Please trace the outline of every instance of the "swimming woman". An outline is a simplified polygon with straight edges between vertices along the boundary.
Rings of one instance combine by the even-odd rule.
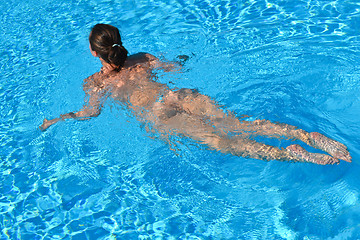
[[[62,120],[71,119],[83,120],[98,116],[101,111],[104,100],[109,97],[126,105],[140,121],[148,122],[163,138],[172,134],[184,135],[223,153],[229,153],[239,156],[258,159],[303,162],[310,162],[318,164],[333,164],[338,163],[340,159],[351,162],[351,156],[344,145],[321,134],[316,132],[309,133],[303,130],[287,124],[276,124],[266,120],[245,121],[238,119],[235,115],[220,108],[211,98],[191,89],[170,89],[167,85],[154,81],[154,75],[153,70],[160,69],[167,71],[176,71],[180,69],[180,64],[173,62],[164,62],[148,53],[140,53],[128,56],[128,52],[123,46],[119,32],[116,27],[105,24],[98,24],[93,27],[89,36],[90,48],[92,55],[99,58],[102,64],[101,70],[84,80],[83,88],[86,94],[86,100],[82,110],[61,115],[59,118],[49,120],[45,119],[40,129],[45,130],[50,126]],[[300,140],[312,147],[319,149],[330,154],[310,153],[299,145],[294,144],[282,149],[261,143],[253,139],[258,136],[273,138],[284,138],[294,140]]]

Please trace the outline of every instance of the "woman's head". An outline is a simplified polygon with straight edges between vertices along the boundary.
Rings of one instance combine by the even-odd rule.
[[[116,27],[106,24],[97,24],[93,27],[89,37],[89,39],[91,50],[96,52],[104,61],[114,66],[116,70],[120,70],[123,66],[127,57],[128,51],[123,47],[119,31]]]

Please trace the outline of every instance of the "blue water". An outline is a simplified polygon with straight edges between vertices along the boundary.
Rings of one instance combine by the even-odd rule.
[[[0,51],[0,233],[1,239],[351,239],[360,239],[360,137],[360,37],[360,6],[358,1],[293,0],[283,1],[246,0],[242,1],[149,0],[99,1],[1,0]],[[91,27],[98,22],[113,24],[121,29],[124,44],[131,54],[142,51],[170,60],[183,53],[191,57],[181,74],[158,74],[158,80],[171,86],[197,88],[240,116],[244,114],[256,118],[288,123],[310,131],[318,131],[347,145],[353,157],[353,163],[342,162],[336,166],[324,166],[245,159],[212,151],[190,140],[175,136],[170,145],[152,136],[127,110],[109,101],[100,116],[89,121],[69,121],[60,123],[41,133],[37,128],[44,118],[56,117],[60,114],[81,109],[83,102],[82,80],[100,69],[100,63],[89,54],[87,38]],[[289,143],[270,141],[271,144],[281,146]]]

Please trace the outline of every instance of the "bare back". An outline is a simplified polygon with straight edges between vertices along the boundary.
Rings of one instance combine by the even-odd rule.
[[[84,85],[84,92],[110,96],[115,100],[127,104],[131,109],[140,110],[139,108],[149,110],[163,93],[169,91],[167,85],[156,82],[152,79],[154,76],[152,72],[157,66],[157,59],[149,54],[142,53],[130,56],[129,56],[123,68],[118,72],[114,71],[107,73],[104,70],[99,72],[86,79]]]

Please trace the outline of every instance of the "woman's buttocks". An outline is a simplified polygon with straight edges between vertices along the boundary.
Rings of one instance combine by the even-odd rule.
[[[196,98],[198,94],[198,91],[195,89],[181,88],[183,89],[175,90],[177,91],[168,90],[168,92],[162,97],[164,101],[165,104],[170,104],[170,105],[174,104],[180,106],[181,106],[183,102],[189,100],[191,101],[192,98]]]
[[[130,104],[140,107],[142,107],[146,108],[151,107],[155,103],[159,101],[159,98],[167,93],[169,90],[165,87],[161,85],[155,84],[146,84],[142,85],[139,85],[132,89],[131,93],[129,97]]]
[[[166,120],[171,118],[179,114],[190,114],[185,107],[186,102],[192,102],[192,99],[196,98],[198,94],[197,90],[183,88],[178,90],[174,91],[167,89],[159,93],[159,97],[153,106],[154,113],[162,120]]]

